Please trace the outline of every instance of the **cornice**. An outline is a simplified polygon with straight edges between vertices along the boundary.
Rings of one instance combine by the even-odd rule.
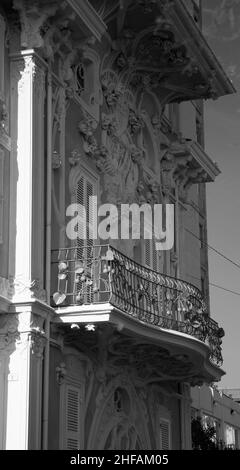
[[[10,60],[14,62],[21,60],[24,60],[28,58],[33,59],[38,66],[44,69],[48,69],[48,65],[46,61],[33,49],[26,49],[28,50],[23,50],[18,52],[9,54]]]
[[[168,14],[173,20],[173,24],[176,25],[182,37],[188,38],[188,50],[191,50],[197,59],[198,66],[200,66],[205,76],[205,78],[212,81],[212,87],[215,92],[214,98],[237,92],[236,90],[213,52],[209,46],[197,24],[194,21],[182,0],[175,0],[168,9]]]

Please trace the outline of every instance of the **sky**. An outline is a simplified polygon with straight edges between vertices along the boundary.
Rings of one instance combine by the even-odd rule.
[[[203,0],[203,14],[204,33],[211,47],[233,83],[237,91],[235,95],[224,97],[214,101],[208,101],[205,105],[205,149],[212,159],[218,163],[222,172],[215,182],[208,185],[207,192],[208,222],[208,243],[215,248],[240,265],[240,0]],[[225,330],[225,337],[223,341],[223,353],[224,361],[223,368],[226,373],[218,387],[240,388],[240,269],[229,263],[209,249],[210,282],[238,292],[239,296],[228,293],[214,287],[210,287],[211,307],[211,314]]]

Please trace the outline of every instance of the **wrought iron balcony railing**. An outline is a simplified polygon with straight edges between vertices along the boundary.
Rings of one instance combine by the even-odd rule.
[[[140,321],[165,329],[178,331],[192,336],[207,344],[211,350],[210,359],[218,365],[222,364],[221,344],[224,333],[223,329],[213,320],[208,315],[202,294],[196,287],[184,281],[161,274],[145,267],[132,260],[108,245],[90,245],[66,248],[53,251],[53,285],[55,283],[52,299],[56,306],[98,304],[107,302]]]

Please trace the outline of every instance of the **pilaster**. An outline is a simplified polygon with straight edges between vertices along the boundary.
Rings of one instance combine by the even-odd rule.
[[[50,309],[42,304],[33,302],[35,303],[24,304],[12,307],[12,313],[0,316],[0,388],[1,392],[0,421],[0,448],[10,450],[17,450],[40,449],[42,436],[42,408],[43,360],[43,356],[46,344],[49,339],[46,333],[46,322],[47,316],[51,313]]]
[[[10,180],[10,248],[9,271],[14,286],[13,301],[27,301],[34,297],[44,299],[44,274],[43,270],[44,250],[44,195],[45,191],[44,180],[44,117],[45,95],[45,76],[46,64],[32,49],[11,56],[11,126],[12,142]]]

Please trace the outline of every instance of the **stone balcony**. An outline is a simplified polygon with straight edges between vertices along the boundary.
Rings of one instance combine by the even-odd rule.
[[[74,247],[55,250],[52,257],[53,288],[52,303],[56,307],[57,321],[65,323],[79,323],[92,324],[93,329],[95,324],[109,320],[108,312],[114,312],[122,320],[118,324],[118,332],[126,327],[124,321],[133,320],[137,324],[145,327],[154,329],[154,333],[161,332],[175,333],[176,337],[187,340],[194,339],[193,349],[200,343],[204,344],[208,352],[207,359],[212,366],[219,368],[222,363],[221,345],[224,332],[214,320],[210,318],[201,292],[194,286],[184,281],[155,272],[139,264],[108,245],[90,245],[83,247]]]

